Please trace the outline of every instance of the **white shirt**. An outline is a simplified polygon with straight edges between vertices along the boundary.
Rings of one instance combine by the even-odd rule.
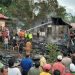
[[[8,44],[8,38],[5,38],[4,40],[4,44]]]
[[[8,75],[21,75],[21,73],[19,69],[17,68],[8,68]]]

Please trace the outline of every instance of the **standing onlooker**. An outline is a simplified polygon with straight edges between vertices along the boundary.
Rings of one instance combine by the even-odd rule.
[[[28,72],[33,65],[32,59],[30,57],[30,53],[27,53],[26,56],[26,58],[23,58],[20,65],[21,65],[22,69],[22,75],[27,75],[28,73]]]
[[[39,36],[39,32],[37,32],[37,38],[39,38],[40,34]]]
[[[8,37],[5,37],[4,40],[4,46],[5,50],[8,50]]]
[[[35,66],[31,68],[30,69],[28,73],[28,75],[40,75],[40,70],[39,66],[40,68],[40,64],[37,60],[37,62],[35,62]]]
[[[32,49],[32,43],[30,42],[26,42],[25,47],[25,49],[26,53],[30,53]]]
[[[40,56],[40,65],[42,71],[42,67],[47,63],[45,58],[43,54],[41,55]]]
[[[24,45],[25,40],[23,39],[25,38],[20,38],[19,43],[19,53],[22,54]]]
[[[12,42],[13,48],[13,52],[15,48],[17,46],[17,42],[14,36]]]
[[[9,40],[10,40],[10,32],[8,28],[6,28],[7,35]]]
[[[64,75],[65,73],[66,68],[65,67],[62,63],[61,60],[62,62],[62,57],[63,56],[59,55],[57,57],[57,62],[54,63],[52,69],[52,74],[55,70],[59,70],[60,71],[60,75]]]
[[[8,75],[21,75],[21,73],[19,69],[20,68],[14,67],[14,60],[12,59],[11,58],[8,62],[9,66],[8,71]]]
[[[49,64],[45,64],[43,67],[43,72],[40,73],[40,75],[51,75],[49,72],[51,68],[51,65]]]
[[[24,45],[23,44],[21,41],[19,44],[19,53],[22,54]]]

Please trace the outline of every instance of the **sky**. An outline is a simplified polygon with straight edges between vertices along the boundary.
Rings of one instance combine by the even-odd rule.
[[[72,15],[75,15],[75,0],[57,0],[59,4],[60,5],[65,7],[67,12],[70,13],[72,13]]]

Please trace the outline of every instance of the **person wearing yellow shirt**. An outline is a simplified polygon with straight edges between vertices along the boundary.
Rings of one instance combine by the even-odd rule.
[[[30,41],[32,41],[33,36],[32,33],[29,32],[28,36]]]
[[[49,64],[45,64],[43,67],[43,72],[40,73],[40,75],[51,75],[49,72],[51,68],[51,65]]]
[[[43,67],[47,62],[46,63],[46,58],[42,55],[40,55],[40,66]]]

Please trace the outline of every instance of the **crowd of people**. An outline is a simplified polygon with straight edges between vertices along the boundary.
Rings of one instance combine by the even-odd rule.
[[[7,66],[0,62],[0,75],[75,75],[75,54],[72,54],[68,56],[66,52],[66,51],[62,53],[63,54],[57,56],[57,58],[54,63],[47,62],[45,56],[44,58],[44,54],[41,54],[38,60],[36,58],[35,62],[31,57],[31,52],[32,46],[31,42],[33,37],[31,33],[28,33],[28,35],[25,31],[21,30],[17,35],[17,33],[15,34],[11,33],[8,28],[5,28],[1,34],[0,32],[0,42],[3,42],[4,48],[6,50],[10,49],[9,48],[9,44],[11,44],[13,52],[14,51],[16,47],[21,55],[24,49],[26,51],[25,53],[25,57],[24,57],[20,60],[19,64],[15,66],[15,60],[13,58],[9,59],[8,64],[8,66]]]
[[[0,75],[75,75],[75,54],[73,54],[70,56],[66,55],[68,54],[64,52],[63,54],[57,56],[57,58],[55,62],[53,63],[48,63],[45,58],[43,54],[41,55],[40,56],[39,60],[35,60],[34,62],[30,56],[30,54],[28,51],[25,55],[24,59],[23,57],[19,64],[15,66],[14,59],[13,58],[9,59],[8,64],[8,66],[7,67],[3,65],[0,69],[1,74]]]
[[[31,43],[32,41],[33,36],[32,33],[24,31],[25,30],[20,30],[19,32],[15,31],[15,32],[8,29],[10,28],[7,27],[3,27],[5,28],[1,30],[0,33],[0,40],[1,44],[5,50],[9,50],[10,49],[14,51],[17,47],[17,51],[18,49],[19,53],[22,53],[23,51],[24,46],[25,47],[26,42],[30,41]]]

